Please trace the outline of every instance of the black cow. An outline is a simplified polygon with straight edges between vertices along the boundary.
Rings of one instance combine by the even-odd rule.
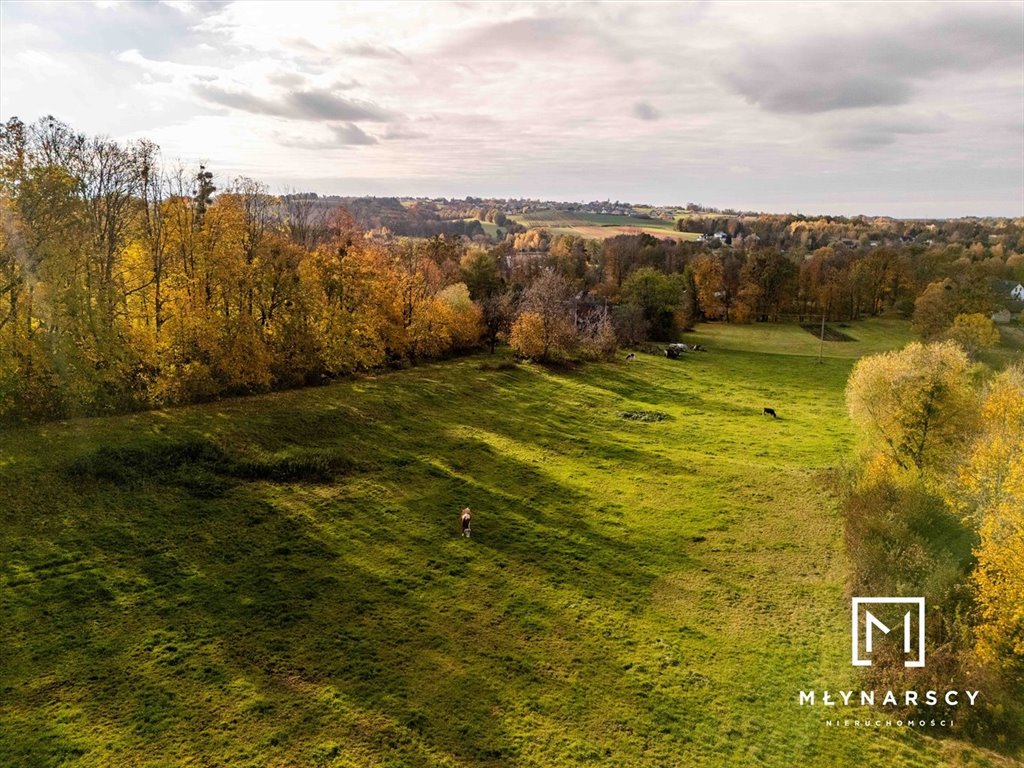
[[[776,412],[773,408],[768,407],[764,407],[762,411],[763,415],[769,415],[774,418],[778,418]]]

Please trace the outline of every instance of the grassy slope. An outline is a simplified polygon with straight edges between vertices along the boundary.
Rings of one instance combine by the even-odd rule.
[[[462,220],[465,221],[479,221],[485,234],[490,237],[495,237],[499,228],[499,226],[493,222],[481,221],[473,217],[467,217]]]
[[[575,765],[987,765],[1000,760],[962,745],[905,733],[825,729],[822,712],[798,709],[797,688],[850,683],[841,524],[820,472],[843,461],[852,443],[841,394],[854,355],[904,341],[902,326],[866,322],[846,330],[862,342],[826,345],[828,360],[816,365],[817,340],[798,328],[707,326],[696,336],[713,350],[675,362],[648,356],[559,375],[531,365],[497,371],[480,369],[486,355],[322,388],[147,414],[55,424],[0,432],[0,510],[2,517],[0,764],[41,766],[272,765],[390,766]],[[297,455],[317,451],[348,457],[353,466],[333,483],[270,483],[218,478],[201,464],[160,472],[132,485],[71,479],[62,468],[101,445],[138,447],[199,436],[239,456]],[[476,509],[473,541],[458,538],[457,511],[465,503]],[[659,410],[673,418],[655,423],[627,422],[618,413],[632,409]],[[758,412],[770,403],[783,417],[774,422]]]

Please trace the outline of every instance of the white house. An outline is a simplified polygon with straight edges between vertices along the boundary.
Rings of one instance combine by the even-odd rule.
[[[1014,300],[1024,302],[1024,287],[1021,283],[1017,283],[1015,287],[1010,290],[1010,295]]]

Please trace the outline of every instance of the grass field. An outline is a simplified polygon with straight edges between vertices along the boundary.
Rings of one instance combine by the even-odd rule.
[[[848,458],[852,442],[841,393],[855,356],[904,343],[909,334],[902,323],[864,322],[842,329],[857,341],[826,343],[825,363],[816,364],[817,340],[798,327],[706,325],[694,336],[711,350],[672,361],[653,356],[559,372],[482,355],[311,389],[151,413],[32,426],[0,432],[0,549],[0,765],[11,766],[838,766],[1010,765],[1009,760],[961,743],[897,729],[827,729],[823,710],[797,707],[797,690],[852,685],[840,518],[826,476]],[[467,503],[475,509],[473,540],[457,535],[458,509]],[[622,418],[635,410],[667,415],[652,423]],[[764,404],[777,407],[779,421],[760,416]]]
[[[677,240],[696,240],[698,236],[694,233],[679,232],[675,230],[675,224],[666,220],[607,214],[598,214],[549,209],[509,217],[528,228],[542,228],[558,235],[570,234],[593,239],[603,239],[622,234],[634,234],[642,232],[661,238],[671,238]]]
[[[479,221],[485,234],[490,237],[496,237],[499,227],[496,223],[479,220],[474,217],[465,217],[463,221]],[[504,232],[506,228],[501,228]]]

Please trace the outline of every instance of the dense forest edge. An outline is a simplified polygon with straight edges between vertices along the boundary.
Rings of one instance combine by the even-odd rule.
[[[618,346],[677,340],[699,322],[756,323],[765,322],[836,323],[874,316],[910,317],[924,339],[953,338],[973,352],[1009,339],[1019,346],[1024,293],[1024,220],[979,218],[931,221],[760,214],[708,209],[692,203],[679,209],[617,203],[563,204],[518,200],[412,200],[322,197],[311,193],[272,194],[257,179],[234,178],[221,191],[213,170],[167,165],[152,142],[88,137],[49,116],[30,125],[11,117],[0,133],[0,419],[40,419],[122,411],[314,384],[350,373],[413,363],[507,341],[522,357],[606,359]]]

